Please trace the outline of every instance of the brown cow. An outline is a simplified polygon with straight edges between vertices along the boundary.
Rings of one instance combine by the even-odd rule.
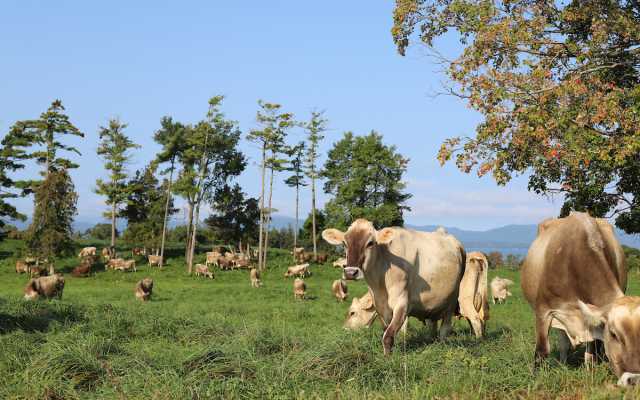
[[[24,290],[24,298],[27,300],[35,300],[41,298],[50,299],[56,297],[61,300],[65,282],[64,277],[60,274],[54,274],[54,275],[30,279]]]
[[[255,288],[259,288],[261,285],[260,275],[257,269],[255,268],[251,268],[250,270],[250,274],[251,286]]]
[[[345,280],[339,279],[340,280],[335,280],[332,284],[332,291],[334,295],[339,302],[342,302],[347,298],[348,294],[348,290],[347,285]]]
[[[205,264],[196,264],[195,267],[195,275],[198,276],[202,276],[200,275],[207,277],[211,279],[215,279],[213,273],[209,270],[207,265]]]
[[[235,264],[236,268],[243,269],[247,269],[249,266],[249,260],[243,257],[235,261]]]
[[[221,270],[225,270],[232,269],[233,265],[233,260],[230,259],[223,256],[222,256],[218,258],[217,262]]]
[[[33,278],[41,277],[49,275],[49,272],[47,268],[43,265],[35,264],[37,265],[31,265],[29,269],[30,277]]]
[[[560,329],[560,359],[566,360],[569,347],[586,342],[585,363],[590,366],[594,361],[595,340],[603,340],[606,353],[613,371],[620,379],[618,384],[625,385],[636,383],[640,376],[640,297],[625,296],[627,277],[624,253],[610,225],[606,220],[593,218],[584,213],[572,212],[568,217],[545,221],[540,224],[537,237],[530,247],[521,273],[523,294],[535,312],[536,342],[535,357],[537,362],[548,356],[550,349],[548,336],[550,328]]]
[[[213,251],[211,252],[207,252],[206,254],[206,258],[205,265],[208,266],[212,264],[213,265],[219,268],[218,264],[218,260],[221,256],[221,253],[217,252],[218,251]]]
[[[458,302],[461,316],[467,319],[477,338],[480,338],[485,334],[486,322],[489,318],[489,308],[487,290],[488,261],[482,252],[471,252],[467,255],[465,272],[460,283]]]
[[[323,230],[322,237],[331,244],[345,246],[347,250],[347,265],[344,269],[344,277],[350,280],[364,277],[372,291],[375,307],[384,324],[383,345],[384,353],[389,354],[393,346],[396,334],[403,326],[408,316],[412,316],[421,320],[442,321],[439,337],[444,338],[451,330],[451,320],[457,308],[459,284],[465,268],[465,253],[461,244],[443,229],[439,229],[435,232],[420,232],[394,227],[377,231],[371,222],[364,219],[357,219],[349,228],[346,233],[335,229]]]
[[[136,265],[136,261],[132,259],[133,260],[122,260],[122,262],[119,262],[118,265],[114,266],[114,270],[119,270],[123,272],[134,270],[132,271],[137,272]]]
[[[509,286],[513,285],[514,281],[507,279],[498,277],[494,277],[490,284],[491,292],[492,296],[493,304],[506,302],[507,297],[512,296],[512,293],[508,290]]]
[[[305,298],[306,292],[306,287],[305,281],[299,278],[295,278],[293,285],[294,291],[294,297],[295,299],[299,299],[301,300]]]
[[[322,264],[327,262],[328,256],[326,253],[318,253],[316,257],[315,258],[315,262],[318,263]]]
[[[16,263],[15,271],[19,274],[24,273],[28,273],[30,269],[30,266],[25,261],[21,260],[17,260]]]
[[[87,277],[90,275],[91,271],[92,263],[85,262],[83,261],[80,265],[74,268],[72,272],[72,276],[77,277]]]
[[[140,256],[144,256],[147,255],[147,249],[145,248],[134,247],[133,249],[132,247],[132,257]]]
[[[147,301],[151,298],[153,287],[153,280],[147,277],[141,280],[136,284],[135,291],[135,295],[136,299],[143,301]]]
[[[148,255],[148,265],[151,266],[160,266],[161,260],[162,262],[162,257],[158,255]]]

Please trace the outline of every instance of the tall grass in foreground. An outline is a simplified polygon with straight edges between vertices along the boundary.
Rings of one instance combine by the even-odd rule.
[[[412,320],[406,338],[398,337],[394,354],[389,357],[382,356],[380,325],[356,333],[343,330],[341,325],[349,303],[337,303],[330,293],[331,282],[341,274],[329,266],[312,266],[313,276],[307,279],[310,300],[294,301],[291,281],[282,277],[289,258],[284,252],[273,251],[262,289],[251,289],[247,271],[217,272],[214,281],[185,276],[182,259],[171,259],[163,272],[142,266],[137,273],[99,272],[87,279],[68,277],[62,301],[27,303],[21,299],[26,277],[14,274],[11,258],[0,265],[0,399],[86,399],[99,398],[134,399],[279,398],[462,398],[466,399],[541,398],[635,398],[640,392],[614,388],[615,378],[605,363],[590,371],[579,366],[580,350],[573,354],[569,366],[556,363],[557,352],[541,370],[533,373],[533,317],[516,284],[508,304],[492,306],[487,339],[475,341],[465,321],[456,321],[454,334],[443,342],[427,336],[418,321]],[[145,304],[134,301],[133,284],[146,275],[155,280],[153,301]],[[360,296],[367,290],[363,283],[349,283],[350,296]],[[497,274],[518,281],[517,271],[491,271],[491,277]],[[631,275],[630,293],[640,293],[640,286]],[[60,264],[70,268],[76,261],[69,259]],[[1,246],[16,245],[9,241]]]

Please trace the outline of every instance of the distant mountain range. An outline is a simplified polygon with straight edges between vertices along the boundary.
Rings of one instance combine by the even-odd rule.
[[[533,225],[507,225],[502,227],[481,231],[466,230],[453,227],[444,227],[447,231],[458,238],[467,249],[496,250],[508,253],[524,254],[536,236],[537,226]],[[629,235],[617,229],[616,233],[621,243],[628,246],[640,248],[640,235]],[[277,229],[295,225],[295,218],[282,215],[273,215],[271,226]],[[97,223],[107,223],[105,220],[78,219],[74,223],[74,229],[78,231],[83,232],[92,227]],[[407,224],[406,228],[423,231],[434,231],[439,227],[435,225],[417,225]],[[121,231],[126,228],[126,222],[119,220],[117,228]],[[28,224],[19,222],[18,226],[21,230]],[[299,222],[300,226],[304,223],[302,217]],[[170,226],[176,226],[174,221]]]

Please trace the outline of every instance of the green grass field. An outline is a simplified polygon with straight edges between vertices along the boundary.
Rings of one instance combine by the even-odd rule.
[[[137,273],[99,272],[89,278],[74,278],[67,274],[63,300],[24,302],[21,294],[28,277],[14,274],[15,258],[9,255],[17,243],[8,241],[0,245],[5,256],[0,269],[0,399],[85,399],[100,398],[133,399],[277,398],[469,398],[634,398],[640,393],[615,387],[615,378],[605,363],[590,371],[579,366],[580,349],[573,354],[571,365],[559,365],[555,350],[550,361],[538,371],[532,371],[534,337],[532,312],[524,301],[517,283],[507,304],[492,306],[487,339],[476,341],[464,320],[455,321],[454,334],[443,342],[429,337],[418,321],[412,319],[406,339],[398,337],[394,354],[386,358],[382,353],[380,325],[357,332],[344,331],[341,326],[352,296],[365,294],[366,288],[363,282],[349,283],[350,301],[338,304],[330,293],[331,282],[341,274],[329,265],[312,267],[313,275],[307,279],[309,300],[294,301],[291,280],[282,277],[289,260],[285,253],[273,251],[269,270],[263,274],[263,288],[251,289],[247,271],[216,271],[215,281],[186,276],[182,259],[171,259],[163,272],[141,265]],[[153,301],[147,303],[136,302],[132,293],[136,281],[148,275],[155,280]],[[490,271],[490,278],[497,274],[519,282],[517,271]],[[632,275],[629,293],[640,294],[636,277]],[[77,260],[68,259],[58,265],[67,271]]]

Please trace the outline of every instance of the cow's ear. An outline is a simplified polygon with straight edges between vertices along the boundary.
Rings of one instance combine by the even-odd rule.
[[[605,311],[598,307],[594,305],[585,303],[579,300],[578,299],[578,304],[586,326],[589,331],[594,339],[603,340],[604,336],[604,331],[606,320]]]
[[[373,297],[369,295],[370,296],[366,296],[360,299],[360,302],[363,309],[367,310],[373,307],[374,306],[373,301]]]
[[[391,228],[385,228],[381,230],[376,232],[376,242],[379,244],[388,244],[393,240],[395,233],[395,231]]]
[[[331,229],[326,229],[322,232],[322,236],[324,240],[333,245],[342,245],[344,242],[344,233],[341,231],[337,229],[329,228]]]

